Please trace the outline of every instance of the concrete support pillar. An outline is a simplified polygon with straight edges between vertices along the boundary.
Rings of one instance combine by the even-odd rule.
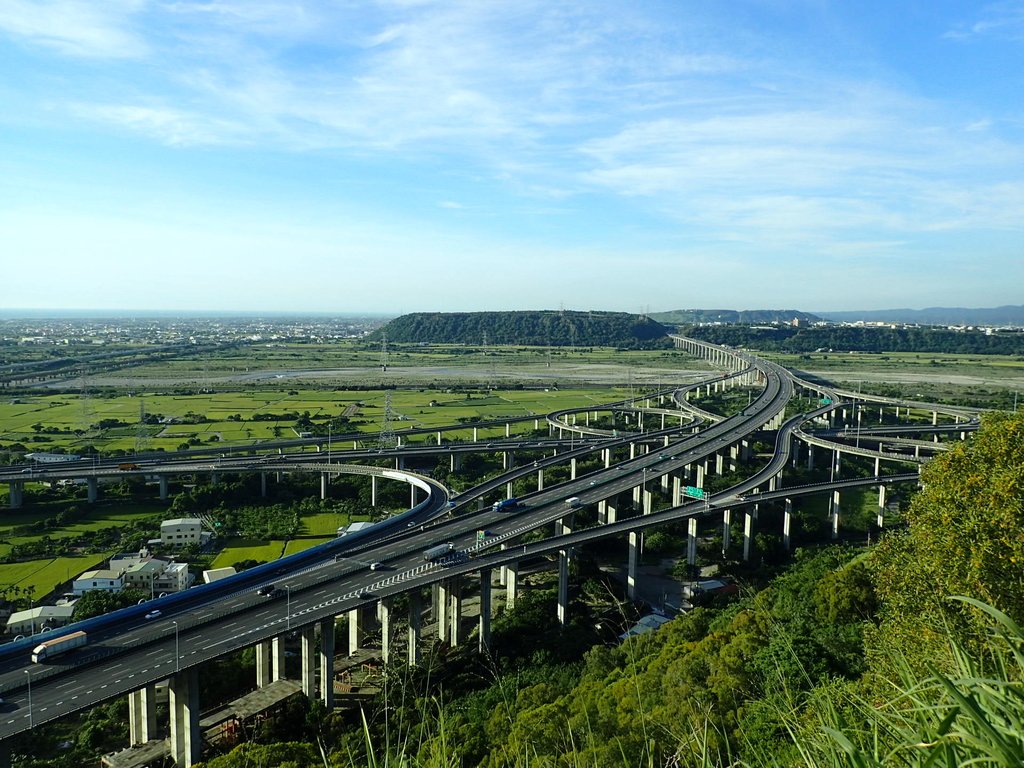
[[[653,506],[653,493],[645,488],[642,495],[642,514],[647,515],[651,514]]]
[[[879,478],[880,474],[880,457],[875,457],[874,462],[874,476]]]
[[[688,565],[692,566],[696,565],[697,559],[697,545],[698,521],[696,517],[690,517],[688,520],[688,535],[687,558]]]
[[[480,570],[480,608],[478,634],[479,648],[479,653],[486,653],[490,647],[490,629],[492,594],[491,590],[492,586],[491,568]]]
[[[611,455],[612,453],[610,449],[602,449],[601,454],[605,469],[610,468],[611,464]]]
[[[672,475],[672,506],[675,507],[682,505],[682,477],[677,473]]]
[[[722,553],[725,554],[729,548],[731,543],[731,509],[727,508],[723,510],[722,548]]]
[[[364,621],[364,611],[359,607],[349,610],[347,615],[348,633],[348,655],[352,657],[364,644],[366,635]]]
[[[201,734],[199,725],[200,713],[197,669],[193,668],[173,675],[170,679],[169,694],[171,756],[177,768],[188,768],[201,759]]]
[[[167,476],[163,475],[158,477],[159,489],[159,497],[161,501],[166,501],[169,495],[169,485]]]
[[[507,438],[511,437],[511,426],[509,422],[508,421],[505,425],[505,437]]]
[[[460,470],[462,462],[462,454],[453,451],[450,455],[450,471],[455,472]]]
[[[89,477],[87,480],[87,500],[89,503],[93,503],[97,500],[98,494],[98,481],[96,477]]]
[[[877,524],[879,528],[883,528],[886,508],[886,485],[879,485],[878,509],[877,514]]]
[[[436,432],[436,441],[438,446],[442,445],[443,441],[443,437],[441,429]]]
[[[413,590],[409,595],[409,610],[407,636],[407,661],[410,666],[414,666],[420,663],[420,643],[422,612],[422,598],[419,590]]]
[[[606,523],[609,525],[614,524],[617,520],[617,508],[615,505],[616,498],[614,497],[606,502]]]
[[[751,555],[754,532],[754,513],[748,508],[744,513],[744,530],[743,557],[744,561],[749,561]]]
[[[640,533],[636,531],[630,531],[628,535],[628,552],[627,575],[627,596],[631,599],[636,599],[636,584],[639,559]]]
[[[514,455],[512,451],[503,451],[502,454],[503,470],[508,471],[513,468],[514,462]]]
[[[267,472],[260,472],[260,489],[261,497],[267,497]]]
[[[474,442],[478,442],[478,427],[473,427],[473,434],[472,441]]]
[[[315,686],[316,680],[315,669],[316,665],[315,642],[315,627],[310,624],[299,629],[301,658],[301,681],[303,693],[310,699],[314,698],[316,694]]]
[[[544,470],[542,469],[538,469],[537,476],[537,490],[541,492],[544,488]]]
[[[440,641],[446,641],[447,637],[447,629],[449,621],[449,612],[450,604],[448,583],[443,581],[435,584],[434,605],[434,615],[437,625],[437,636]]]
[[[729,447],[729,470],[735,473],[738,469],[739,449],[738,446],[734,444]]]
[[[790,498],[786,498],[785,503],[783,521],[783,543],[784,549],[788,552],[791,548],[791,529],[792,501]]]
[[[669,473],[665,473],[660,476],[660,484],[663,491],[668,492],[670,487],[670,482],[671,478]]]
[[[20,508],[23,502],[23,494],[24,484],[20,482],[9,482],[9,509],[16,509]]]
[[[210,485],[217,485],[219,482],[218,474],[214,471],[211,471],[210,476]]]
[[[724,455],[720,452],[716,452],[715,457],[715,474],[721,476],[724,472]]]
[[[371,474],[371,507],[377,507],[377,476]]]
[[[451,605],[450,614],[450,643],[452,647],[456,647],[461,643],[462,635],[462,628],[461,619],[463,599],[462,590],[462,581],[461,577],[455,577],[452,581],[450,592]]]
[[[129,694],[129,722],[130,742],[131,746],[141,745],[156,738],[156,706],[155,685],[148,685]]]
[[[839,490],[834,490],[831,501],[831,515],[832,531],[831,536],[834,540],[838,538],[840,511],[840,494]]]
[[[334,684],[335,626],[335,618],[332,616],[320,621],[320,650],[319,654],[320,670],[320,698],[329,713],[334,707]]]
[[[394,626],[392,602],[390,598],[385,598],[380,601],[378,606],[381,630],[381,658],[385,665],[391,663],[391,648],[394,635]]]
[[[271,668],[272,680],[282,680],[286,678],[284,647],[284,640],[280,635],[271,639],[270,643],[271,651]]]
[[[519,567],[518,561],[506,565],[506,608],[510,609],[514,607],[517,597],[517,579]]]
[[[577,460],[574,456],[570,461],[570,480],[575,480],[577,476]]]
[[[696,463],[696,479],[695,486],[699,488],[703,488],[705,481],[705,469],[703,463]]]
[[[320,478],[320,496],[321,500],[327,500],[328,479],[328,475],[326,472],[322,472]]]
[[[258,688],[264,688],[272,682],[271,649],[270,641],[264,641],[257,644],[254,649],[256,660],[256,684]]]

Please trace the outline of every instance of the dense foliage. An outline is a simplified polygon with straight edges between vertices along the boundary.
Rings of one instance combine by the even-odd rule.
[[[472,345],[503,344],[554,346],[606,346],[633,348],[667,345],[666,328],[650,318],[625,313],[562,311],[509,311],[505,312],[440,313],[414,313],[401,316],[374,334],[374,339],[385,335],[390,342],[417,343],[468,344]]]
[[[693,327],[684,329],[685,335],[714,343],[776,352],[808,353],[822,350],[876,352],[908,352],[1024,355],[1024,332],[987,334],[980,331],[956,331],[932,328],[817,327],[799,328],[788,326],[762,327],[731,325]]]

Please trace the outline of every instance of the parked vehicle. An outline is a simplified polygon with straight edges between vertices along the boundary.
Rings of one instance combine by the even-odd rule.
[[[39,663],[84,645],[88,642],[87,634],[82,631],[78,631],[42,642],[33,649],[31,659],[33,663]]]

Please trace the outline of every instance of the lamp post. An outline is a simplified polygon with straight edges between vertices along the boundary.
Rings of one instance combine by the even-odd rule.
[[[27,692],[28,700],[28,713],[30,729],[33,728],[32,700],[31,683],[31,674],[30,670],[24,670],[27,678],[28,694]]]
[[[177,674],[180,670],[179,636],[179,626],[177,620],[172,620],[172,624],[174,625],[175,633],[175,671]]]

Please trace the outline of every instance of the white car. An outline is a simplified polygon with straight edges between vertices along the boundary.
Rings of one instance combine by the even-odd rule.
[[[162,614],[161,610],[155,609],[145,614],[145,619],[148,620],[154,619],[160,617]]]

